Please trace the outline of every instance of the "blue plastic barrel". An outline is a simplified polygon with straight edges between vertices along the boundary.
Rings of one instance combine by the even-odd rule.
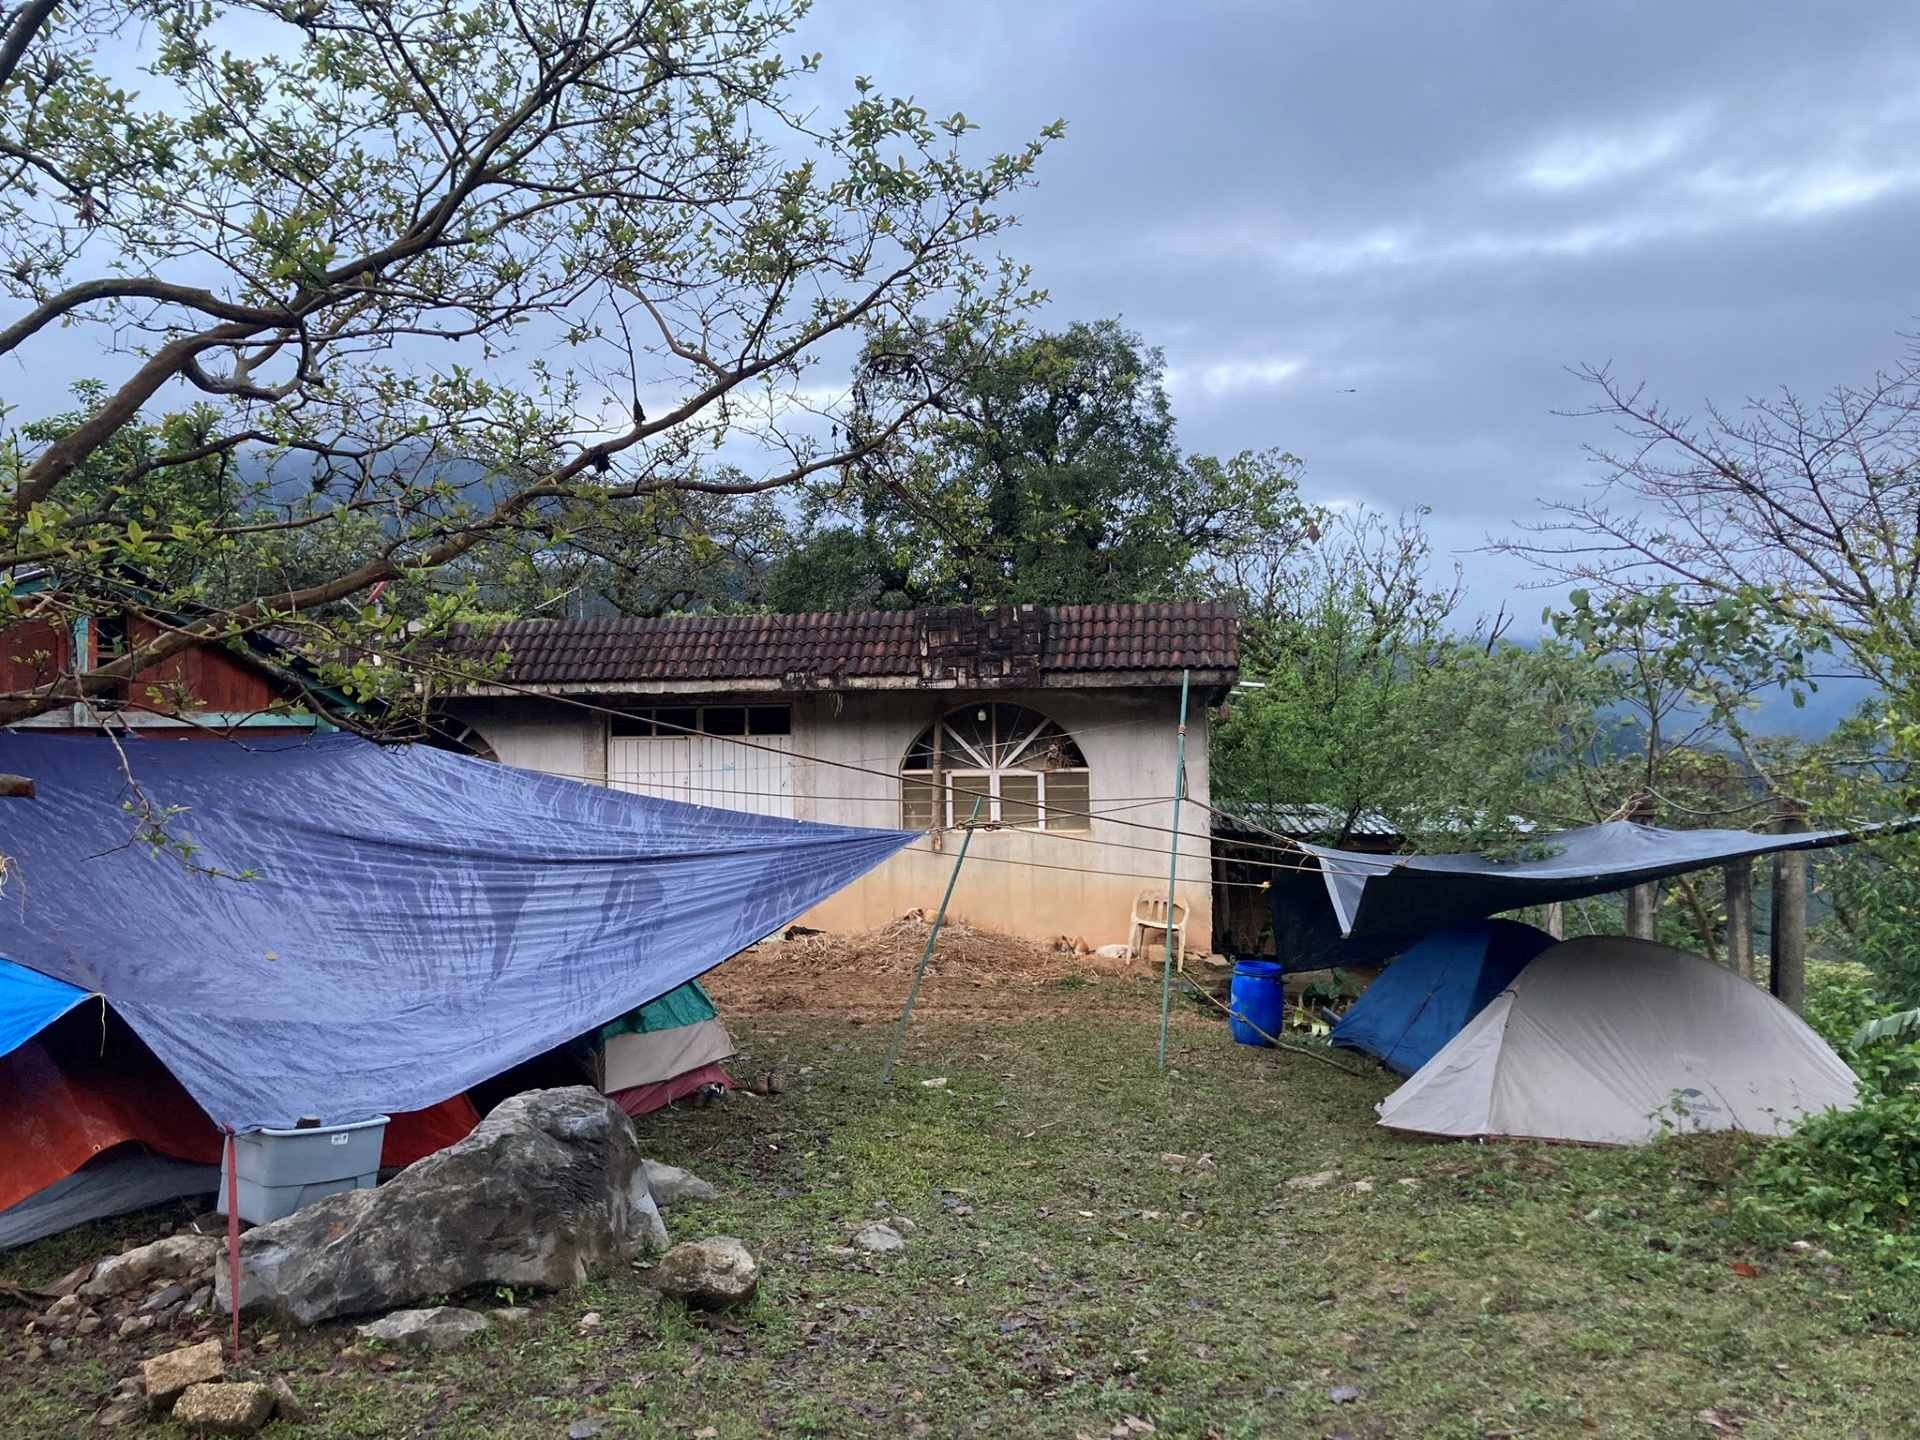
[[[1285,986],[1281,964],[1265,961],[1240,961],[1235,964],[1230,987],[1230,1030],[1235,1041],[1244,1045],[1261,1046],[1272,1044],[1259,1031],[1275,1037],[1281,1034],[1285,1010]]]

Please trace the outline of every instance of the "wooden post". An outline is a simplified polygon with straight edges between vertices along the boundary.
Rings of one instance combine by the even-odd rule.
[[[1804,1009],[1807,930],[1807,853],[1801,851],[1777,854],[1773,861],[1773,932],[1771,938],[1771,992],[1798,1015]],[[1777,827],[1783,834],[1806,830],[1805,811],[1797,802],[1788,801]]]
[[[1753,916],[1752,863],[1750,858],[1742,858],[1724,866],[1724,892],[1727,917],[1725,935],[1727,968],[1750,982],[1754,977],[1753,954]]]
[[[1625,931],[1629,937],[1651,940],[1657,939],[1657,921],[1659,898],[1659,886],[1656,880],[1629,888],[1626,894]],[[1651,825],[1656,815],[1651,797],[1643,794],[1635,798],[1627,817],[1634,824]]]
[[[1544,910],[1544,928],[1549,935],[1557,940],[1565,939],[1565,904],[1561,900],[1546,903]]]

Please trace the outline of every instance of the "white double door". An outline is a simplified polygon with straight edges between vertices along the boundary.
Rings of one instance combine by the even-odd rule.
[[[794,818],[792,736],[755,736],[750,747],[721,736],[696,735],[617,737],[609,738],[608,779],[613,788],[685,802],[783,818]]]

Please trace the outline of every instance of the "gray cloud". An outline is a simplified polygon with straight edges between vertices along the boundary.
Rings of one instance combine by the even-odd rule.
[[[1388,506],[1432,505],[1441,541],[1464,552],[1533,513],[1538,500],[1591,478],[1580,448],[1604,430],[1554,413],[1584,403],[1567,365],[1606,360],[1682,404],[1855,379],[1897,356],[1918,304],[1910,238],[1920,217],[1920,17],[1892,6],[1595,5],[1092,4],[1056,6],[971,1],[886,7],[826,4],[802,37],[826,51],[829,82],[866,72],[944,112],[958,107],[1008,145],[1059,114],[1071,124],[1008,246],[1036,266],[1058,320],[1119,313],[1167,352],[1186,441],[1211,450],[1280,445],[1304,457],[1315,494]],[[1491,608],[1529,578],[1516,564],[1463,553],[1480,605]]]

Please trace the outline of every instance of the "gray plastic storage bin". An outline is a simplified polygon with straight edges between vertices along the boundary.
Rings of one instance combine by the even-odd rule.
[[[374,1188],[377,1183],[384,1136],[390,1118],[385,1115],[347,1124],[300,1129],[265,1129],[236,1136],[234,1143],[239,1218],[260,1225],[278,1219],[321,1197],[346,1190]],[[217,1204],[218,1213],[226,1214],[229,1186],[223,1149],[223,1160]]]

